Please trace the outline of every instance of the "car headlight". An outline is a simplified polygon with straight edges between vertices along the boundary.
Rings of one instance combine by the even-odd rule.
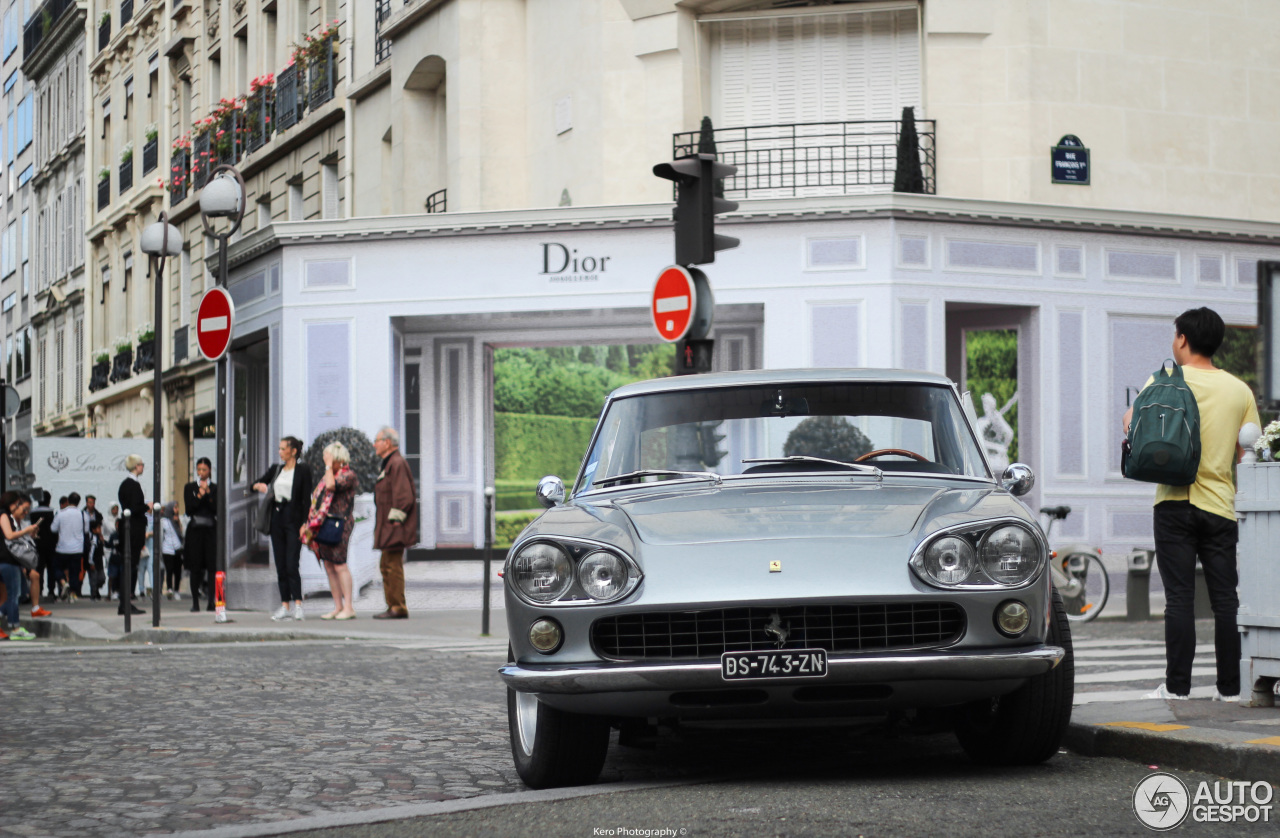
[[[572,565],[565,551],[548,542],[534,542],[522,548],[516,557],[512,567],[513,582],[526,597],[534,602],[547,603],[556,600],[567,592],[573,581]]]
[[[975,589],[994,589],[1020,587],[1032,581],[1042,571],[1047,553],[1047,546],[1031,527],[1017,520],[1000,519],[953,527],[934,533],[915,550],[909,564],[920,579],[930,585],[946,588]]]
[[[578,570],[578,581],[584,592],[593,600],[606,601],[613,599],[624,590],[628,582],[628,573],[626,565],[620,557],[615,554],[604,551],[597,551],[591,553],[581,560]]]
[[[972,573],[976,562],[973,547],[965,539],[955,536],[949,536],[934,541],[923,553],[923,570],[931,578],[941,585],[955,585],[964,583]]]
[[[615,545],[581,538],[553,536],[536,536],[516,544],[507,561],[505,576],[510,587],[520,598],[533,605],[554,607],[592,605],[617,601],[631,594],[641,583],[643,574],[636,562]]]
[[[980,549],[980,553],[983,570],[992,580],[1003,585],[1019,585],[1030,579],[1038,567],[1040,550],[1032,534],[1026,529],[1016,526],[1003,526],[989,532],[983,540]]]

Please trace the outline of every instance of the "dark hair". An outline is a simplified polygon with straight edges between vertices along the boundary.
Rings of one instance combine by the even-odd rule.
[[[68,497],[68,503],[73,506],[78,506],[81,500],[81,496],[76,492],[72,492]]]
[[[96,496],[92,494],[90,494],[85,496],[85,500],[88,501],[93,500],[91,501],[96,501]]]
[[[196,461],[196,466],[205,465],[212,469],[212,465],[211,460],[207,457],[201,457]]]
[[[42,504],[47,505],[51,502],[52,497],[50,491],[44,490],[41,494],[41,500]]]
[[[65,505],[69,502],[67,496],[61,496],[59,499],[59,504],[61,505]]]
[[[295,457],[300,456],[304,447],[303,443],[299,438],[292,436],[284,436],[281,440],[289,445],[295,453]]]
[[[1175,321],[1176,334],[1185,337],[1192,352],[1205,357],[1212,357],[1222,344],[1225,334],[1225,325],[1218,313],[1207,307],[1187,310],[1177,317]]]
[[[13,506],[20,500],[25,499],[21,494],[15,491],[6,491],[0,495],[0,511],[10,512]]]

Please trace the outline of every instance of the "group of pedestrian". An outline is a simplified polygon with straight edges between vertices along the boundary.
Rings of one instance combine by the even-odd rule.
[[[350,451],[340,442],[333,442],[323,450],[324,472],[316,481],[309,466],[299,459],[304,445],[297,437],[285,436],[279,443],[280,462],[270,467],[251,487],[264,496],[258,530],[269,535],[276,568],[280,604],[271,615],[272,621],[305,620],[299,558],[303,546],[310,548],[326,572],[334,605],[320,620],[355,620],[353,581],[348,564],[348,548],[354,521],[355,497],[360,491],[359,479],[350,464]],[[417,503],[411,471],[399,451],[399,433],[391,427],[382,427],[372,443],[382,463],[374,488],[376,512],[374,546],[382,552],[380,566],[387,609],[373,619],[404,619],[409,616],[404,592],[403,551],[417,541]]]

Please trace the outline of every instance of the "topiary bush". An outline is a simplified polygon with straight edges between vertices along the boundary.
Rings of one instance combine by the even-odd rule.
[[[862,432],[841,416],[812,416],[800,422],[788,436],[784,444],[783,452],[785,456],[804,455],[850,462],[872,450],[872,443]]]
[[[369,438],[361,431],[347,426],[319,434],[307,449],[302,460],[310,466],[317,484],[324,474],[323,449],[335,441],[340,441],[350,452],[350,466],[355,472],[359,481],[358,493],[372,492],[381,467],[381,459],[377,455]]]

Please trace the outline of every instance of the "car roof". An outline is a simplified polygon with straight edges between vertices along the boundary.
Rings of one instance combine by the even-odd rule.
[[[860,368],[834,369],[818,369],[748,370],[741,371],[667,377],[638,382],[621,387],[611,392],[610,399],[647,394],[720,387],[774,385],[820,382],[839,382],[858,383],[862,382],[916,384],[952,386],[952,380],[941,374],[913,370]]]

